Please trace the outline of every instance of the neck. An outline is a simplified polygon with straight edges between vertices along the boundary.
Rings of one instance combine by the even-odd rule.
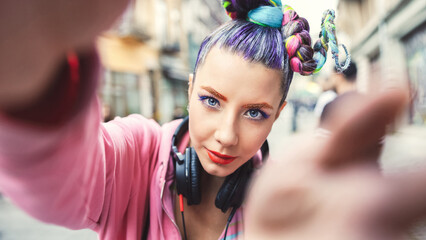
[[[224,177],[219,177],[208,174],[203,168],[201,171],[201,185],[200,187],[202,192],[201,193],[203,197],[203,198],[206,202],[205,203],[209,204],[214,203],[216,196],[225,179]],[[201,205],[202,204],[204,203],[203,199]]]
[[[201,172],[201,180],[200,187],[202,198],[200,204],[188,206],[184,200],[185,208],[185,226],[188,238],[188,240],[195,239],[218,239],[226,225],[230,210],[225,214],[219,209],[215,207],[215,201],[217,193],[225,178],[222,178],[210,175],[202,169]],[[177,224],[182,234],[184,228],[182,219],[179,210],[179,203],[178,196],[176,196],[175,207],[175,216]]]
[[[200,170],[201,177],[200,186],[201,192],[201,196],[203,196],[201,204],[205,204],[206,203],[208,204],[212,202],[214,203],[216,196],[225,179],[225,177],[219,177],[208,174],[203,168],[201,165],[201,172]],[[188,147],[192,147],[191,139],[189,139],[187,148]],[[207,201],[202,201],[204,200],[209,200]]]

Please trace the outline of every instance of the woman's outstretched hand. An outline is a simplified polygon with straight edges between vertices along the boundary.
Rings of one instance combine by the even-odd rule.
[[[245,230],[245,239],[334,240],[401,240],[408,227],[426,213],[426,171],[390,177],[384,177],[380,172],[377,161],[381,140],[385,133],[388,125],[392,123],[405,106],[407,99],[405,92],[393,90],[375,97],[361,97],[340,105],[328,123],[333,133],[329,138],[305,138],[289,151],[282,154],[282,158],[265,165],[249,192],[246,211]]]

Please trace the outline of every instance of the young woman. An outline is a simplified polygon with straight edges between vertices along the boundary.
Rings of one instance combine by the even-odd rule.
[[[36,23],[42,24],[62,25],[64,32],[49,34],[32,43],[28,61],[35,61],[37,49],[31,48],[43,46],[48,51],[36,66],[19,73],[16,68],[5,72],[10,77],[31,83],[36,87],[18,84],[16,90],[20,97],[10,96],[11,101],[3,100],[0,130],[0,189],[19,206],[38,219],[75,229],[90,228],[99,234],[100,239],[207,239],[238,238],[243,235],[244,210],[242,206],[244,193],[254,168],[259,167],[267,154],[266,138],[283,108],[294,72],[309,75],[320,70],[324,63],[329,40],[337,63],[337,50],[333,24],[334,14],[331,10],[324,15],[322,35],[312,49],[308,22],[288,6],[282,6],[280,0],[234,0],[223,2],[224,7],[232,19],[207,37],[201,46],[194,74],[189,80],[189,120],[172,122],[162,126],[139,115],[116,119],[105,124],[100,123],[99,105],[96,99],[96,73],[99,65],[96,53],[90,45],[94,37],[104,26],[98,21],[85,21],[84,24],[93,24],[81,38],[67,34],[84,25],[81,21],[73,22],[59,14],[66,6],[55,5],[44,8],[40,3],[36,8],[50,13],[42,17],[35,14]],[[112,15],[119,13],[114,8],[118,3],[112,1],[111,5],[99,7]],[[71,7],[88,9],[78,1]],[[76,49],[77,55],[68,51],[67,58],[63,52],[70,49]],[[10,1],[9,8],[18,7]],[[23,44],[30,44],[24,40],[17,39]],[[112,17],[101,14],[106,20]],[[25,100],[25,92],[31,93]],[[95,8],[96,2],[88,5]],[[2,64],[8,62],[2,57]],[[28,81],[31,76],[37,80]]]

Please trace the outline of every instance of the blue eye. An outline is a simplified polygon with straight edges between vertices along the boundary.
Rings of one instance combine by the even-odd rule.
[[[203,96],[199,95],[199,100],[206,106],[211,108],[215,108],[216,109],[220,107],[220,103],[216,98],[208,96]]]
[[[253,120],[261,120],[269,118],[269,115],[258,109],[251,109],[247,111],[246,111],[244,115],[249,118]]]
[[[250,117],[254,118],[258,117],[260,113],[258,112],[260,111],[254,110],[249,110],[248,112],[250,116]]]
[[[214,106],[219,103],[218,102],[216,99],[212,98],[208,98],[207,102],[210,106]]]

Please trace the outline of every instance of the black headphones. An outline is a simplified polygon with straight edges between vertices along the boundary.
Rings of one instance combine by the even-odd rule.
[[[184,155],[179,152],[177,146],[177,141],[181,139],[188,130],[189,117],[186,117],[178,127],[173,136],[172,141],[171,154],[173,158],[175,167],[176,185],[178,194],[182,194],[187,200],[187,205],[195,205],[201,203],[200,178],[201,165],[195,150],[191,147],[186,148]],[[233,173],[231,175],[227,176],[216,197],[215,202],[216,207],[220,209],[225,213],[230,207],[236,209],[240,207],[243,201],[246,189],[252,173],[253,171],[253,161],[250,159]],[[261,148],[262,160],[263,162],[268,157],[269,149],[266,139]]]

